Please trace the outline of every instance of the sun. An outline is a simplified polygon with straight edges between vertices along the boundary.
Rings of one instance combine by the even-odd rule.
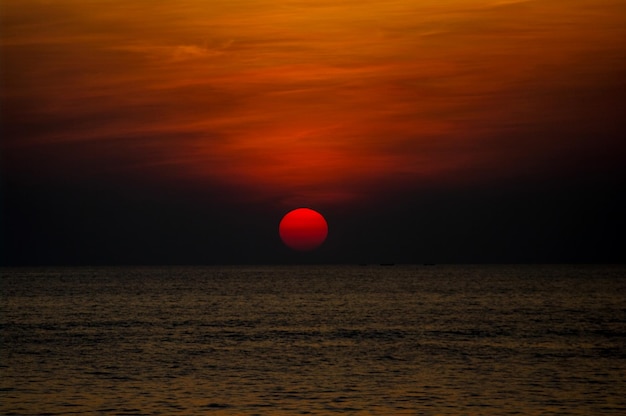
[[[325,241],[328,234],[328,226],[324,217],[316,211],[308,208],[298,208],[287,213],[282,219],[279,225],[279,234],[283,242],[289,247],[298,251],[311,251],[318,247]]]

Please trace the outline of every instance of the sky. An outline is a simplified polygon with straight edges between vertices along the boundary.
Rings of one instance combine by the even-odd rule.
[[[626,177],[626,3],[622,0],[358,0],[2,0],[0,6],[0,262],[5,265],[243,264],[357,263],[613,263],[626,261],[623,187]],[[311,253],[297,253],[282,244],[277,231],[282,216],[298,206],[315,209],[326,217],[330,233],[325,244]]]

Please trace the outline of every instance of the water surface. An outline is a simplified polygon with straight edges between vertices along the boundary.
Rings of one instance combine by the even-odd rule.
[[[130,415],[205,414],[228,415],[322,414],[392,415],[625,414],[626,402],[626,268],[619,266],[330,266],[258,267],[84,268],[2,269],[0,411],[4,414],[91,414]]]

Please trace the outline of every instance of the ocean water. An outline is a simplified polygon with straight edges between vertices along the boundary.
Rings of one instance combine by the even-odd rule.
[[[626,415],[626,267],[618,266],[371,266],[94,268],[1,269],[0,413],[7,415],[44,415],[92,414],[115,415],[169,415],[173,414],[252,415],[342,414],[365,415]]]

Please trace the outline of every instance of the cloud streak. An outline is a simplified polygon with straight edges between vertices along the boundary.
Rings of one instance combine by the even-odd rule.
[[[158,3],[109,1],[89,3],[67,0],[46,4],[27,0],[2,2],[2,74],[3,150],[10,174],[73,176],[79,170],[105,176],[116,169],[126,175],[153,176],[155,181],[182,180],[241,187],[256,195],[280,195],[285,204],[298,200],[337,203],[368,197],[391,187],[407,189],[438,183],[455,184],[563,170],[583,175],[593,157],[605,157],[609,165],[621,164],[623,123],[621,117],[626,59],[624,48],[626,7],[620,2],[601,0],[531,2],[436,1],[284,2],[253,1],[205,2],[194,0]],[[50,159],[39,158],[35,173],[32,158],[44,148]]]

